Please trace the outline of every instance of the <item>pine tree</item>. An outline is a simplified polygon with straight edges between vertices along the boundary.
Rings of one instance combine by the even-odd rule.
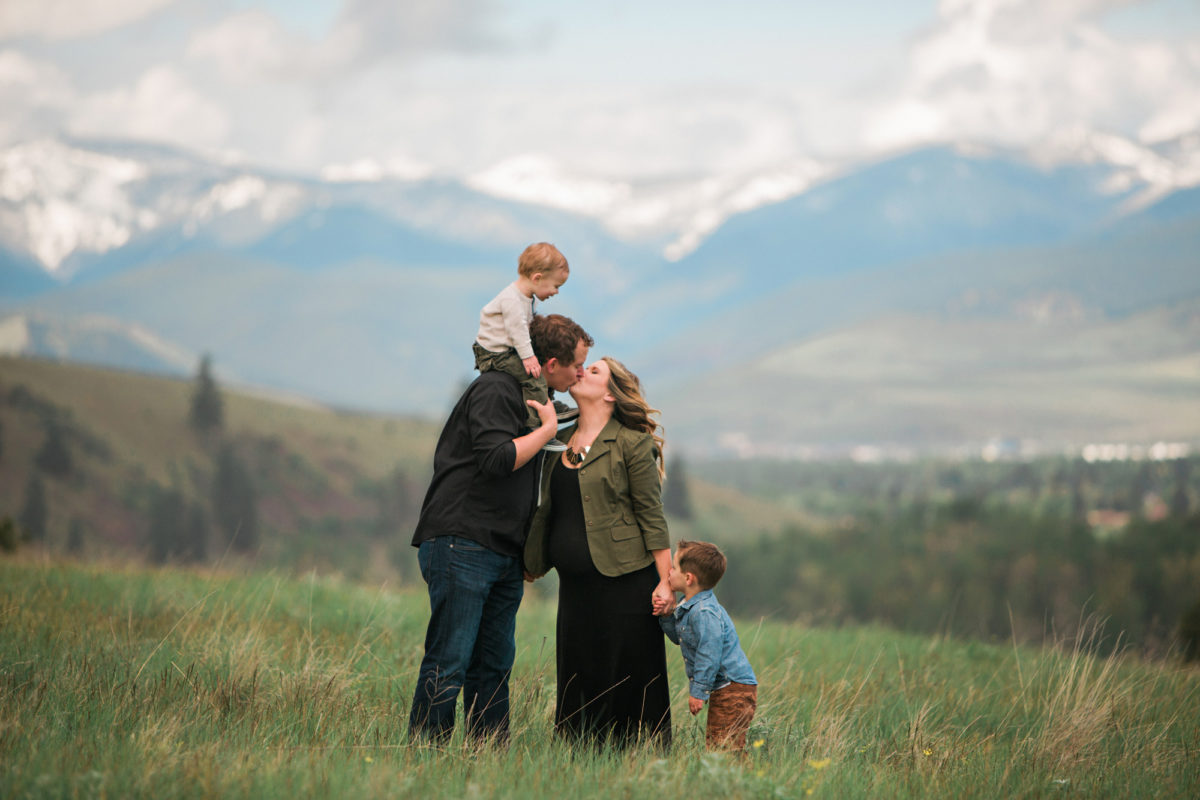
[[[206,353],[200,361],[191,402],[190,423],[195,430],[202,433],[219,430],[223,424],[223,403],[219,390],[211,373],[211,357]]]
[[[1150,490],[1152,479],[1150,468],[1148,464],[1143,463],[1135,472],[1129,488],[1128,502],[1129,510],[1136,516],[1141,516],[1143,512],[1145,497]]]
[[[0,552],[14,552],[17,547],[19,535],[17,528],[10,516],[4,516],[0,521]]]
[[[70,474],[72,467],[72,457],[65,440],[65,436],[61,425],[55,419],[49,419],[46,423],[46,438],[41,449],[35,456],[35,464],[40,470],[49,475],[60,478]]]
[[[66,549],[69,554],[77,556],[81,554],[83,550],[85,534],[83,521],[77,517],[72,517],[69,524],[68,528]]]
[[[230,445],[224,445],[218,454],[213,484],[212,508],[216,524],[233,548],[242,552],[251,552],[258,547],[258,537],[256,507],[256,494],[250,474]]]
[[[203,507],[198,503],[191,503],[187,515],[185,538],[185,556],[189,561],[197,563],[202,562],[207,558],[207,551],[209,531],[209,524],[207,515]]]
[[[1071,484],[1071,504],[1070,509],[1071,521],[1079,523],[1086,524],[1087,520],[1087,507],[1082,486],[1082,478],[1077,474],[1072,477]]]
[[[694,518],[694,513],[686,476],[686,472],[682,456],[677,455],[672,458],[664,488],[663,502],[665,512],[681,520],[690,520]]]
[[[1177,459],[1174,463],[1174,469],[1175,487],[1169,505],[1170,515],[1175,518],[1181,519],[1189,515],[1190,509],[1190,500],[1188,492],[1188,485],[1190,481],[1190,463],[1185,459]]]
[[[26,539],[32,542],[44,542],[46,537],[48,512],[45,489],[42,479],[36,474],[31,476],[27,485],[24,505],[18,519],[18,523]]]
[[[1181,646],[1180,650],[1185,662],[1191,662],[1200,661],[1200,599],[1183,615],[1177,631]]]
[[[183,542],[184,510],[185,506],[183,496],[177,490],[158,487],[151,500],[150,519],[148,537],[150,556],[153,563],[162,564],[177,558],[184,552]]]

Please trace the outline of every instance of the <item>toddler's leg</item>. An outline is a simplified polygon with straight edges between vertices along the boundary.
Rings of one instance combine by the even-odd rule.
[[[706,731],[706,746],[710,749],[740,753],[744,750],[749,726],[755,714],[757,702],[757,686],[737,683],[730,683],[729,685],[711,693],[709,698]]]
[[[548,388],[544,378],[530,376],[526,371],[522,361],[514,349],[510,348],[503,352],[491,352],[474,342],[474,349],[476,360],[476,368],[481,372],[492,370],[502,371],[516,378],[521,385],[523,400],[532,399],[542,403],[548,402]],[[531,428],[538,428],[541,424],[540,417],[532,407],[526,406],[527,410],[526,425]]]
[[[475,361],[475,368],[482,373],[490,370],[497,369],[497,360],[503,357],[505,353],[498,353],[488,350],[477,343],[473,341],[473,350]]]
[[[543,377],[534,377],[524,374],[521,381],[523,400],[533,400],[545,404],[548,400],[548,387]],[[535,428],[541,425],[540,415],[531,407],[527,406],[529,413],[529,426]]]

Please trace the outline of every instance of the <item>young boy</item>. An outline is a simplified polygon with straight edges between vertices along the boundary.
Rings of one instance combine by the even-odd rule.
[[[684,594],[684,599],[672,613],[659,617],[660,625],[671,641],[681,646],[689,683],[689,711],[695,716],[707,700],[709,704],[706,732],[706,747],[740,753],[744,750],[748,729],[757,706],[757,679],[740,645],[734,624],[711,590],[725,573],[727,561],[723,553],[712,543],[679,541],[667,580],[671,589]]]
[[[477,369],[481,372],[499,370],[510,374],[520,382],[524,400],[548,401],[548,389],[530,342],[529,326],[532,319],[534,298],[544,301],[554,296],[570,275],[566,258],[553,245],[543,242],[527,246],[518,259],[518,278],[482,308],[477,335],[473,347]],[[536,429],[542,424],[535,410],[528,407],[528,426]],[[574,410],[555,402],[561,421],[566,421]],[[555,438],[542,449],[563,451],[566,447]]]

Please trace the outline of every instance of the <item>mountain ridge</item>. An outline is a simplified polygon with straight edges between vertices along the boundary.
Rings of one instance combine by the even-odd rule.
[[[145,237],[89,259],[68,282],[29,296],[6,287],[24,268],[11,259],[2,265],[6,286],[0,300],[9,315],[37,313],[66,325],[59,340],[71,340],[70,320],[94,314],[152,334],[190,353],[211,353],[219,366],[242,379],[343,407],[440,415],[472,369],[467,345],[483,303],[515,276],[516,255],[529,240],[552,239],[568,254],[573,274],[563,293],[538,310],[575,316],[596,337],[596,352],[616,355],[644,376],[662,407],[689,405],[683,439],[704,444],[706,425],[719,425],[731,412],[693,389],[793,343],[896,314],[986,313],[1027,301],[1033,315],[1074,309],[1091,320],[1136,313],[1200,292],[1200,188],[1181,188],[1150,204],[1131,203],[1158,183],[1130,179],[1130,163],[1041,164],[1003,152],[944,147],[915,150],[824,181],[801,194],[733,216],[687,257],[673,263],[652,251],[608,236],[599,221],[564,211],[500,200],[435,176],[407,183],[302,183],[304,198],[259,226],[263,198],[288,196],[216,166],[192,175],[186,162],[172,162],[198,190],[210,211],[177,215]],[[148,355],[132,341],[92,349],[89,360],[120,350],[127,366],[143,366]],[[81,358],[86,346],[54,350],[43,344],[40,354]],[[206,215],[208,222],[189,231],[186,222]],[[786,418],[776,432],[790,438]]]

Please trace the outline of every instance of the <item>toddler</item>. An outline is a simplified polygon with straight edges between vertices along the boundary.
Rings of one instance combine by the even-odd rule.
[[[660,625],[671,641],[681,646],[689,683],[689,711],[695,716],[708,701],[706,744],[708,748],[743,753],[750,723],[756,713],[758,681],[740,645],[738,635],[728,614],[711,591],[725,572],[727,561],[723,553],[712,543],[679,541],[667,579],[671,590],[683,593],[684,598],[673,612],[659,617]]]
[[[534,298],[544,301],[556,295],[569,276],[568,262],[555,246],[543,242],[527,246],[518,259],[518,279],[510,284],[482,308],[476,339],[473,346],[478,371],[498,370],[508,373],[520,382],[524,399],[547,403],[548,389],[530,342],[529,326],[532,319]],[[556,401],[555,405],[560,421],[569,420],[575,411]],[[532,407],[527,407],[527,425],[535,429],[542,424],[537,413]],[[554,438],[544,449],[564,450],[566,446]]]

